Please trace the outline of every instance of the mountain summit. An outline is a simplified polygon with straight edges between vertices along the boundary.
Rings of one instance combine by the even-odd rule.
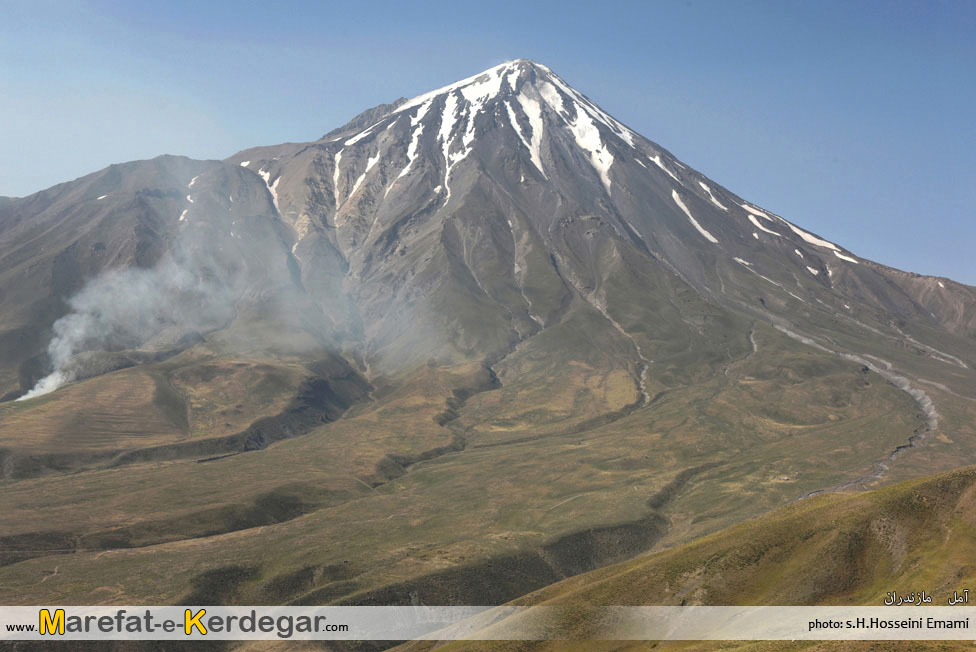
[[[430,300],[442,291],[479,305],[454,311],[445,341],[466,340],[465,351],[496,351],[553,322],[570,296],[606,309],[605,284],[617,259],[631,255],[677,276],[710,300],[787,327],[791,311],[817,309],[833,314],[854,300],[877,312],[952,328],[957,334],[973,327],[972,302],[967,298],[965,314],[941,314],[958,286],[891,278],[884,267],[863,260],[841,247],[749,202],[681,163],[669,152],[623,125],[545,66],[521,58],[392,106],[368,125],[360,124],[315,143],[251,149],[229,158],[263,178],[282,219],[295,230],[294,253],[306,276],[317,274],[323,260],[347,271],[342,290],[352,291],[367,323],[389,308],[389,299]],[[409,346],[406,355],[429,354],[427,347]],[[460,335],[468,315],[478,324]],[[386,349],[388,342],[378,342],[368,350]],[[475,345],[471,337],[488,338]]]

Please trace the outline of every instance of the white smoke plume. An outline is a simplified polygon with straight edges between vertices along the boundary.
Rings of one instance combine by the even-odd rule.
[[[234,292],[208,275],[207,269],[187,261],[178,262],[171,256],[166,256],[154,268],[127,268],[107,271],[91,281],[69,301],[71,311],[53,324],[54,335],[48,347],[48,356],[53,370],[18,400],[25,400],[46,394],[75,379],[75,371],[65,368],[71,358],[82,351],[115,350],[138,347],[165,328],[174,328],[176,332],[203,331],[218,327],[234,315]]]

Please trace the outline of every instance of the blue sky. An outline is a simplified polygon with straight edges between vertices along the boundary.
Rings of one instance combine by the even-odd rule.
[[[217,159],[254,145],[315,139],[365,108],[403,96],[414,96],[509,59],[524,57],[543,62],[610,113],[732,191],[864,256],[899,268],[976,283],[976,122],[976,1],[773,1],[575,2],[306,2],[64,2],[3,0],[0,16],[0,195],[22,196],[118,162],[169,153]]]

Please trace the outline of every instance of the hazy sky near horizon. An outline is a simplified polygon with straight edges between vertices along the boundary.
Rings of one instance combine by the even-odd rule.
[[[881,1],[723,0],[658,2],[392,2],[166,2],[1,0],[0,13],[0,195],[23,196],[115,163],[167,153],[221,159],[249,146],[315,139],[368,107],[431,90],[509,59],[526,57],[544,63],[611,114],[732,191],[870,259],[904,269],[976,284],[976,123],[976,2],[969,0]]]

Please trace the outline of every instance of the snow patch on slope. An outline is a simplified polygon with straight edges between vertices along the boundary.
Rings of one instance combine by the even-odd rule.
[[[762,217],[769,221],[776,221],[771,216],[766,213],[747,204],[743,203],[739,205],[749,213],[756,216]]]
[[[613,156],[602,140],[597,122],[602,122],[606,126],[610,125],[599,116],[603,113],[588,109],[589,103],[580,95],[552,75],[549,81],[540,82],[537,87],[541,97],[553,110],[564,119],[578,146],[588,153],[591,164],[599,176],[609,195],[611,191],[609,172],[614,160]],[[568,96],[575,115],[570,119],[568,109],[563,97],[553,85],[554,84]],[[618,128],[610,127],[615,133]],[[518,100],[522,101],[523,96],[520,95]],[[627,141],[632,145],[632,140]]]
[[[422,104],[439,96],[470,85],[476,85],[475,89],[471,89],[468,93],[475,97],[480,97],[488,88],[500,87],[501,73],[517,62],[512,61],[501,64],[485,71],[435,90],[428,92],[409,100],[393,111],[394,114],[402,112]]]
[[[450,143],[451,134],[454,130],[454,123],[457,119],[457,95],[452,93],[444,99],[444,108],[441,114],[441,127],[436,136],[444,143],[445,147]],[[443,158],[447,159],[446,151]]]
[[[267,186],[272,198],[273,204],[277,212],[279,212],[278,199],[276,188],[280,180],[280,176],[275,179],[274,183],[270,183],[270,173],[261,168],[258,173],[262,178]]]
[[[653,158],[649,157],[649,160],[654,163],[662,170],[667,173],[670,177],[676,181],[680,181],[664,164],[661,159],[660,154],[656,154]]]
[[[365,137],[380,123],[378,122],[369,127],[355,136],[345,141],[344,144],[346,146],[350,146],[358,142]]]
[[[412,117],[410,122],[413,129],[411,140],[407,152],[408,162],[398,176],[398,179],[406,175],[411,169],[418,154],[417,150],[421,136],[424,130],[424,125],[420,123],[430,108],[432,102],[428,101],[420,105],[416,116]],[[390,191],[388,187],[387,193]]]
[[[633,132],[603,111],[587,98],[565,83],[547,67],[540,64],[535,65],[549,73],[549,80],[573,100],[574,104],[585,111],[591,118],[601,123],[632,147],[634,147]]]
[[[520,77],[521,73],[520,69],[516,66],[507,72],[506,79],[510,91],[514,93],[517,89],[517,82]]]
[[[819,238],[797,227],[784,219],[780,218],[780,220],[785,224],[805,241],[812,244],[832,250],[836,252],[840,249],[832,243]]]
[[[578,145],[589,153],[590,162],[599,175],[604,186],[609,194],[611,190],[611,182],[609,176],[609,171],[614,159],[612,155],[603,143],[598,129],[593,119],[577,104],[575,120],[567,125],[575,138]]]
[[[566,111],[564,105],[562,97],[554,86],[547,82],[543,82],[538,85],[537,90],[544,101],[558,113],[561,114]]]
[[[503,79],[502,73],[507,64],[503,65],[492,69],[476,79],[471,83],[459,87],[460,92],[468,102],[480,108],[486,100],[496,95],[500,92]]]
[[[702,188],[708,195],[712,203],[724,211],[729,209],[723,205],[716,199],[708,185],[700,181],[699,180],[699,184]]]
[[[526,139],[518,125],[517,118],[514,111],[509,103],[505,103],[511,122],[519,137],[529,151],[533,163],[544,177],[548,178],[542,165],[541,156],[541,146],[543,131],[543,124],[540,104],[536,100],[520,94],[517,98],[524,113],[528,119],[532,132],[530,136],[531,140]]]
[[[803,240],[808,243],[831,250],[840,258],[850,262],[859,263],[856,259],[844,255],[840,253],[840,248],[836,245],[811,234],[778,216],[773,217],[762,211],[745,203],[739,205],[750,214],[762,217],[770,221],[778,221],[784,224]]]
[[[368,159],[366,168],[357,180],[349,194],[350,197],[354,195],[364,181],[368,173],[377,163],[380,157],[380,153],[378,151],[375,156]]]
[[[751,223],[757,228],[767,233],[780,237],[782,237],[782,235],[764,226],[751,214],[746,214]]]
[[[714,244],[718,244],[718,240],[710,233],[700,225],[683,202],[676,190],[672,190],[672,197],[675,202],[682,210],[686,215],[692,224],[703,236]]]
[[[455,123],[457,120],[457,113],[458,105],[457,96],[452,92],[446,98],[442,112],[440,128],[437,136],[442,143],[442,148],[445,165],[445,173],[443,185],[447,188],[447,199],[450,198],[449,178],[452,166],[452,160],[450,152],[452,141],[450,137],[453,132]]]
[[[334,165],[333,184],[335,198],[338,203],[338,186],[340,170],[339,166],[344,149],[340,149],[334,156]]]

